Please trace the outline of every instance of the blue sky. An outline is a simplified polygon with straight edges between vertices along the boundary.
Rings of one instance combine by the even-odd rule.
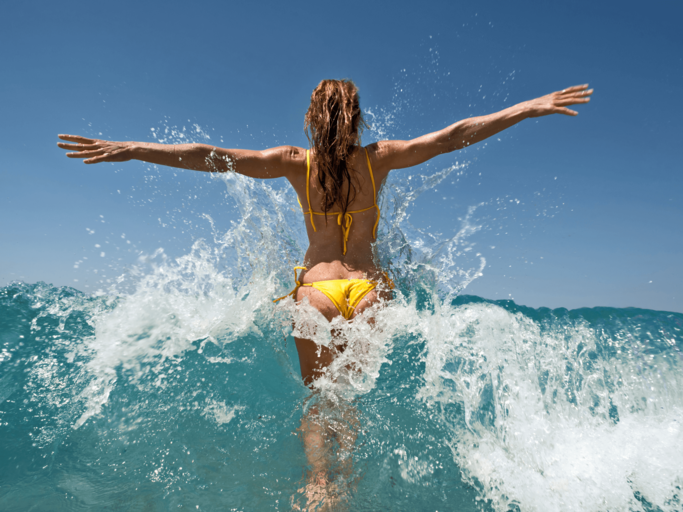
[[[256,148],[285,144],[305,145],[303,118],[312,89],[323,78],[352,77],[361,90],[362,108],[394,114],[393,136],[405,138],[441,128],[460,119],[491,112],[564,87],[587,82],[597,91],[576,119],[559,116],[526,121],[484,145],[439,158],[422,172],[433,172],[457,160],[470,162],[461,182],[444,184],[418,200],[412,217],[416,225],[446,233],[454,229],[452,219],[470,205],[487,203],[479,210],[484,227],[475,240],[489,265],[467,292],[492,299],[507,298],[535,307],[628,306],[683,312],[682,172],[683,40],[680,36],[681,2],[578,2],[560,5],[556,2],[251,2],[122,2],[112,3],[11,2],[4,5],[0,40],[2,136],[0,161],[0,286],[13,280],[44,281],[92,292],[94,267],[106,274],[115,254],[132,259],[124,243],[150,253],[162,246],[171,255],[184,254],[194,237],[206,235],[196,212],[203,209],[227,222],[234,213],[218,183],[191,171],[149,171],[144,163],[85,165],[66,159],[56,145],[58,132],[125,140],[153,141],[151,128],[199,126],[215,145]],[[500,200],[518,200],[501,213]]]

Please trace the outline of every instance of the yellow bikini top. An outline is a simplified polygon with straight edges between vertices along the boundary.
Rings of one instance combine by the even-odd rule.
[[[350,229],[353,219],[351,214],[367,211],[375,208],[377,211],[377,218],[373,228],[373,238],[376,239],[377,228],[380,218],[380,210],[377,204],[377,197],[375,183],[367,149],[365,149],[366,157],[373,188],[374,205],[364,209],[353,211],[348,211],[344,214],[341,212],[327,212],[328,215],[338,215],[338,225],[342,226],[343,236],[343,256],[347,251],[347,243],[349,236]],[[309,211],[303,213],[310,216],[311,223],[314,231],[317,231],[314,221],[314,215],[325,215],[325,213],[313,211],[311,206],[310,199],[309,185],[310,177],[310,150],[306,150],[307,171],[306,186],[306,193]],[[299,205],[303,208],[299,200]]]

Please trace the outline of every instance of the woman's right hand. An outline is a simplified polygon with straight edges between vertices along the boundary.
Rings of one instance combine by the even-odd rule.
[[[116,142],[70,135],[59,134],[59,138],[63,140],[76,143],[77,144],[70,144],[61,142],[57,144],[61,149],[76,151],[65,155],[70,158],[84,158],[84,164],[91,164],[105,162],[121,162],[133,159],[132,152],[134,142]]]
[[[588,103],[593,92],[593,89],[588,89],[588,84],[585,84],[572,87],[559,91],[528,101],[523,104],[528,113],[528,117],[538,117],[553,114],[561,114],[575,116],[579,113],[566,107],[572,105],[584,103]]]

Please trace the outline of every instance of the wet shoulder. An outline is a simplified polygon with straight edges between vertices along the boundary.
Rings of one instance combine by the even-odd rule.
[[[386,150],[382,143],[384,141],[379,141],[363,147],[359,155],[366,167],[368,158],[374,178],[378,187],[388,175],[390,169],[386,168],[383,161]]]
[[[267,149],[262,151],[265,157],[266,166],[270,164],[281,166],[283,175],[291,180],[291,178],[295,178],[303,172],[304,177],[306,172],[306,149],[294,146],[280,146]]]

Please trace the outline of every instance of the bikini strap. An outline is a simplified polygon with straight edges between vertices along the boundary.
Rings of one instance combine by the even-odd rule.
[[[288,294],[272,301],[275,303],[287,297],[295,295],[298,290],[301,286],[305,285],[299,281],[299,276],[297,276],[296,270],[299,269],[303,270],[307,270],[307,268],[303,266],[295,266],[294,269],[294,276],[296,285],[293,291]]]
[[[367,148],[364,148],[365,150],[368,167],[372,183],[373,188],[374,206],[377,211],[377,216],[375,224],[373,228],[373,235],[376,240],[377,233],[377,229],[380,217],[380,210],[377,204],[377,196],[375,182]]]
[[[299,280],[298,275],[297,277],[296,270],[298,269],[303,270],[307,270],[307,267],[303,266],[295,266],[294,269],[294,275],[297,286],[302,286],[302,284]]]
[[[365,149],[366,158],[370,175],[372,183],[373,189],[373,195],[375,204],[376,206],[376,190],[374,178],[372,169],[367,148],[363,148]]]
[[[350,229],[353,219],[350,211],[345,214],[340,213],[338,215],[338,225],[342,227],[343,243],[343,250],[342,255],[345,255],[347,251],[347,244],[349,237]]]
[[[317,231],[314,222],[314,217],[313,212],[310,201],[309,183],[310,179],[310,150],[307,150],[306,153],[307,170],[306,183],[306,194],[308,205],[310,216],[311,223],[315,233]],[[373,186],[374,188],[374,183]]]

